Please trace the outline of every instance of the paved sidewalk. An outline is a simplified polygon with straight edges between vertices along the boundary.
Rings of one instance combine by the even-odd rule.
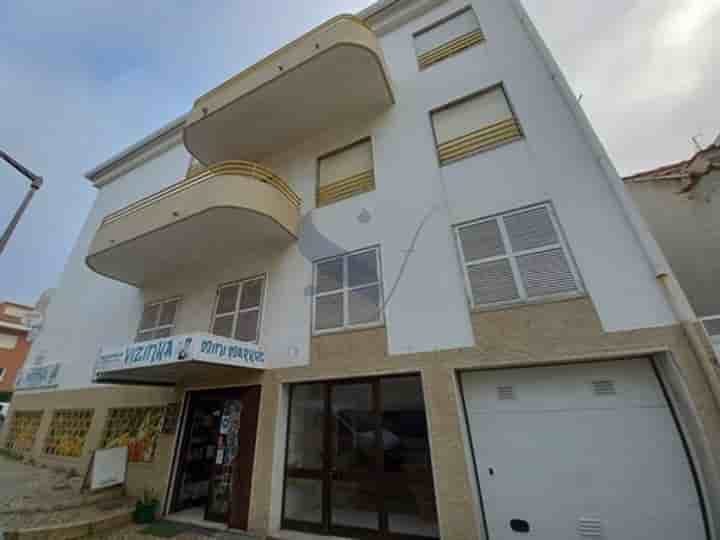
[[[239,533],[223,531],[213,531],[205,529],[195,528],[191,528],[193,529],[171,537],[174,540],[257,540],[256,538]],[[146,525],[132,525],[114,532],[108,535],[93,537],[94,539],[101,540],[151,540],[156,537],[147,535],[140,532],[148,526]]]

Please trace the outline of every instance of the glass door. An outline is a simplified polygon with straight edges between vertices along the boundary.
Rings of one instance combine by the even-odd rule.
[[[283,511],[283,528],[353,537],[438,538],[438,532],[433,481],[421,380],[419,374],[378,378],[296,384],[291,386]]]
[[[241,400],[235,399],[229,399],[224,401],[218,424],[216,449],[213,459],[208,498],[205,516],[207,521],[225,522],[227,518],[232,490],[232,483],[233,463],[238,451],[239,433],[243,404]]]
[[[371,382],[342,382],[332,384],[330,388],[329,448],[329,521],[330,531],[339,534],[352,534],[352,529],[359,533],[380,530],[380,502],[378,488],[378,479],[379,464],[382,458],[378,443],[379,421],[375,385]]]

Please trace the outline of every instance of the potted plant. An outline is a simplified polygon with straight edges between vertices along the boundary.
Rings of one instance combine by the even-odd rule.
[[[133,516],[135,523],[142,524],[151,523],[155,520],[155,516],[159,503],[159,498],[153,489],[145,489],[142,498],[137,501],[135,510]]]

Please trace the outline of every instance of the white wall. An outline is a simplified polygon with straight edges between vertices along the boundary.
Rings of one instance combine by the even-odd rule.
[[[91,241],[103,217],[109,213],[175,182],[184,175],[189,157],[183,146],[177,145],[101,189],[71,253],[52,301],[49,306],[43,331],[33,345],[28,357],[29,364],[39,355],[43,355],[45,362],[63,362],[59,377],[59,387],[64,389],[88,387],[92,374],[92,369],[99,347],[104,344],[122,343],[133,337],[138,324],[142,302],[140,291],[127,285],[107,279],[91,271],[84,262]]]
[[[417,66],[411,33],[465,5],[453,0],[381,37],[394,86],[397,104],[365,125],[335,126],[264,163],[289,182],[303,199],[300,241],[279,253],[240,253],[232,260],[219,260],[200,271],[188,271],[140,291],[94,274],[83,263],[91,238],[104,215],[175,181],[185,173],[188,156],[180,145],[104,187],[78,240],[49,311],[46,328],[31,354],[45,348],[48,358],[66,361],[61,377],[61,387],[87,386],[98,347],[104,344],[120,344],[133,339],[143,301],[182,294],[183,302],[177,318],[177,332],[208,331],[217,284],[266,272],[269,278],[260,340],[273,367],[303,364],[309,360],[311,304],[308,292],[312,277],[312,260],[342,252],[380,244],[390,354],[468,347],[474,343],[462,272],[452,234],[452,224],[550,199],[554,204],[585,283],[607,331],[672,324],[673,316],[627,221],[602,172],[510,6],[504,2],[477,0],[472,2],[488,41],[420,72]],[[526,135],[525,140],[439,168],[428,113],[433,108],[502,80]],[[372,134],[377,190],[315,210],[316,157]]]

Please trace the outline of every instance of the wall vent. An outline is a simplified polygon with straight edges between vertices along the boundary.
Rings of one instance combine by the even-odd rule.
[[[579,538],[601,539],[605,538],[602,523],[599,519],[595,518],[582,517],[578,519],[577,532]]]
[[[516,399],[514,387],[510,385],[502,385],[497,387],[498,400],[514,400]]]
[[[616,390],[614,381],[610,380],[597,380],[592,382],[592,388],[594,395],[599,396],[603,396],[616,395]]]

